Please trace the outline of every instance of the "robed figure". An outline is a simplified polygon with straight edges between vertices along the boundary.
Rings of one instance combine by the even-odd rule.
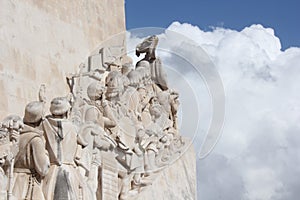
[[[52,115],[47,117],[44,122],[43,125],[45,133],[46,143],[46,148],[49,152],[50,164],[49,172],[44,180],[43,190],[46,198],[50,200],[55,199],[72,200],[85,199],[89,199],[85,189],[86,187],[75,163],[76,155],[78,147],[77,130],[73,123],[67,119],[68,112],[70,108],[70,105],[67,98],[63,97],[59,97],[52,100],[50,108]]]

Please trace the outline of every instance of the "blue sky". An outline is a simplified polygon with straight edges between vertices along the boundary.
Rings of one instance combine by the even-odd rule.
[[[178,21],[182,23],[188,23],[199,26],[203,30],[210,30],[210,26],[228,28],[241,31],[240,30],[247,26],[254,24],[261,24],[265,27],[270,27],[274,29],[276,36],[280,38],[283,49],[293,46],[300,47],[300,1],[296,0],[248,0],[246,1],[238,0],[155,0],[147,1],[145,0],[125,0],[126,12],[126,17],[127,29],[146,27],[161,27],[166,28],[174,21]]]
[[[211,154],[203,160],[197,159],[197,191],[198,199],[204,199],[217,200],[221,199],[270,200],[290,200],[299,199],[300,153],[300,100],[300,78],[300,1],[284,0],[262,1],[254,0],[248,1],[226,0],[172,0],[154,0],[150,1],[138,0],[126,0],[127,29],[146,27],[160,27],[180,33],[188,38],[192,38],[208,55],[220,74],[225,90],[226,113],[224,126],[221,137]],[[209,103],[199,101],[205,99],[202,92],[195,92],[199,95],[198,102],[203,116],[210,112],[204,109],[209,107]],[[168,66],[176,66],[179,62],[163,54],[158,54],[164,64],[169,58],[170,62]],[[192,44],[180,51],[181,55],[196,55]],[[177,38],[170,36],[169,41],[172,51],[177,49],[174,46],[183,44]],[[180,91],[181,102],[192,99],[182,91]],[[186,79],[198,85],[199,80],[189,75]],[[185,65],[186,72],[183,76],[192,74]],[[199,119],[201,128],[205,121]],[[211,30],[211,26],[223,28]],[[197,153],[199,145],[195,143]],[[193,102],[185,104],[194,106]],[[168,36],[168,32],[166,32],[163,38]],[[134,49],[135,42],[130,49]],[[172,23],[176,20],[180,23]],[[181,104],[183,109],[182,113],[186,112]]]

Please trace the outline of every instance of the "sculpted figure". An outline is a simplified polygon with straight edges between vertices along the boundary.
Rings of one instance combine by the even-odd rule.
[[[145,171],[153,170],[157,167],[156,164],[155,159],[158,154],[159,150],[161,147],[161,143],[165,143],[170,141],[171,139],[170,137],[167,133],[168,128],[173,125],[172,124],[172,123],[164,112],[162,107],[159,103],[157,97],[153,97],[150,101],[149,111],[152,119],[150,123],[145,126],[145,134],[141,143],[141,144],[144,148],[146,153],[145,158]]]
[[[141,78],[140,79],[140,86],[142,86],[146,88],[148,92],[149,93],[153,96],[154,96],[159,92],[161,91],[161,88],[152,80],[150,70],[150,65],[148,61],[143,60],[139,62],[138,62],[136,66],[136,70],[139,74]]]
[[[19,146],[20,132],[23,127],[22,119],[18,116],[14,115],[10,115],[4,119],[1,123],[0,128],[0,162],[1,174],[4,178],[2,183],[0,184],[1,192],[4,196],[1,196],[1,198],[10,200],[10,199],[14,198],[13,193],[14,179],[14,175],[13,171],[15,162],[15,158],[19,151]]]
[[[130,71],[127,75],[127,76],[129,80],[129,85],[134,88],[136,88],[140,87],[141,76],[140,75],[138,71],[134,70]]]
[[[136,182],[138,182],[137,176],[134,176],[136,171],[142,167],[143,163],[143,158],[142,153],[137,152],[135,139],[136,133],[136,127],[139,122],[138,119],[139,94],[135,88],[127,84],[127,77],[119,72],[110,72],[107,77],[106,80],[107,91],[106,96],[114,115],[117,122],[118,126],[110,129],[110,132],[113,134],[117,144],[116,152],[118,156],[117,157],[118,162],[124,167],[124,170],[119,172],[120,183],[120,199],[126,199],[128,196],[131,189],[131,182],[133,178],[137,180]],[[135,71],[131,71],[130,74]]]
[[[48,172],[50,165],[48,154],[45,149],[45,145],[43,136],[43,132],[38,128],[42,120],[44,103],[37,101],[35,101],[28,104],[25,109],[25,114],[23,119],[24,127],[20,133],[19,144],[19,151],[15,159],[14,178],[13,195],[18,199],[45,199],[42,190],[42,181],[44,177]]]
[[[140,53],[145,53],[145,57],[140,61],[138,62],[145,61],[149,62],[150,66],[150,71],[152,80],[163,90],[167,90],[168,89],[167,78],[166,74],[163,69],[162,64],[160,59],[156,57],[155,52],[158,42],[158,37],[154,35],[147,38],[141,43],[136,46],[136,54],[139,58]],[[139,65],[139,63],[136,64]]]
[[[122,65],[121,72],[124,76],[126,76],[133,70],[133,66],[132,63],[126,63]]]
[[[178,132],[178,127],[177,114],[180,103],[179,100],[179,94],[176,92],[175,91],[171,91],[170,94],[170,98],[171,110],[172,116],[173,126]]]
[[[158,98],[159,103],[161,104],[163,109],[166,114],[167,112],[168,118],[172,121],[173,125],[172,126],[174,130],[173,131],[174,133],[177,132],[178,127],[177,122],[177,113],[179,105],[179,99],[178,101],[179,96],[177,92],[173,91],[161,91],[163,92],[159,92],[157,96]]]
[[[1,200],[5,200],[7,196],[7,177],[4,170],[3,169],[4,164],[5,162],[5,158],[1,157],[3,158],[0,158],[0,181],[1,179],[0,188],[0,198]]]
[[[83,139],[84,143],[82,151],[81,156],[78,162],[83,168],[82,174],[87,177],[88,186],[94,195],[94,199],[96,199],[96,195],[97,189],[101,189],[100,184],[99,186],[101,180],[98,180],[98,169],[101,164],[101,151],[107,151],[111,146],[115,145],[113,140],[105,133],[104,128],[111,128],[117,126],[109,106],[107,106],[107,103],[104,99],[104,87],[98,82],[93,82],[88,86],[87,91],[88,96],[90,100],[86,100],[86,105],[84,111],[84,115],[83,124],[79,133],[80,137]]]
[[[9,146],[10,140],[9,142],[9,137],[8,132],[5,128],[1,126],[0,129],[0,181],[1,179],[0,186],[0,199],[2,200],[6,200],[7,198],[8,179],[7,174],[5,173],[6,165],[5,167],[6,161],[6,159],[10,150]]]
[[[133,120],[134,120],[138,117],[136,115],[139,101],[139,97],[138,93],[135,88],[131,87],[129,84],[129,80],[127,76],[123,75],[119,72],[115,71],[109,73],[106,79],[106,88],[107,86],[106,96],[113,111],[116,119],[120,119],[127,116]]]
[[[67,97],[56,97],[51,102],[50,109],[51,115],[46,117],[45,121],[43,123],[43,127],[45,132],[46,148],[49,152],[50,164],[50,169],[44,180],[43,190],[46,199],[64,199],[68,200],[79,199],[89,199],[89,194],[84,183],[75,163],[76,155],[79,143],[78,140],[76,127],[67,119],[70,106]]]
[[[108,100],[115,103],[115,102],[120,101],[122,96],[125,91],[125,87],[123,83],[124,79],[123,75],[118,71],[111,71],[106,78],[105,82],[106,88],[107,86],[106,96]]]
[[[106,102],[104,94],[105,88],[98,82],[93,82],[88,86],[87,90],[87,94],[90,100],[86,100],[87,105],[88,105],[86,109],[85,108],[84,121],[87,122],[94,122],[103,128],[109,128],[114,127],[116,126],[116,122],[107,101]]]
[[[20,199],[71,200],[89,199],[94,200],[119,199],[123,200],[136,199],[138,193],[145,187],[151,184],[155,178],[155,174],[161,171],[161,167],[170,163],[182,149],[185,143],[178,132],[177,115],[179,104],[179,94],[168,88],[167,79],[161,61],[155,54],[158,43],[158,36],[151,36],[136,46],[136,55],[144,54],[144,58],[138,61],[134,67],[132,59],[125,55],[119,57],[112,52],[101,49],[98,54],[90,56],[87,65],[81,63],[79,73],[68,75],[67,81],[73,97],[56,97],[51,101],[50,108],[51,115],[43,118],[43,109],[46,104],[46,96],[45,85],[41,86],[39,93],[40,102],[31,102],[26,106],[24,119],[13,116],[6,118],[0,127],[0,200]],[[88,99],[84,98],[86,89]]]
[[[180,137],[177,122],[177,112],[179,104],[179,99],[178,101],[179,96],[177,92],[169,90],[168,90],[160,92],[157,96],[157,99],[159,103],[162,107],[162,111],[164,114],[166,119],[170,122],[168,127],[167,128],[166,126],[164,131],[167,137],[165,137],[161,139],[162,144],[161,142],[162,147],[156,158],[156,162],[158,166],[162,166],[167,164],[169,163],[171,159],[176,158],[176,154],[181,152],[184,147],[185,143],[181,136]]]
[[[158,41],[158,37],[154,35],[147,38],[141,43],[136,46],[136,56],[137,54],[138,58],[141,53],[146,53],[145,58],[145,59],[149,60],[156,59],[155,52],[156,46],[157,48]]]
[[[160,87],[156,84],[154,82],[151,78],[151,74],[149,73],[150,65],[148,61],[143,60],[139,62],[138,62],[136,67],[136,71],[141,73],[142,77],[140,81],[140,87],[138,87],[137,91],[139,92],[140,98],[139,109],[138,107],[141,118],[141,120],[144,125],[150,123],[151,119],[151,116],[149,110],[149,102],[151,98],[155,97],[159,93],[162,91]]]

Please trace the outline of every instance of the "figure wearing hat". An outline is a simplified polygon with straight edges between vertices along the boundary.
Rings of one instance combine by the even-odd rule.
[[[51,115],[46,117],[43,123],[43,127],[45,132],[46,148],[49,152],[50,166],[49,172],[45,178],[45,183],[43,186],[43,191],[46,199],[62,199],[66,200],[81,199],[84,197],[88,199],[88,193],[85,195],[86,189],[85,185],[81,180],[82,178],[78,170],[78,168],[75,162],[77,148],[79,146],[76,127],[67,119],[69,111],[71,107],[67,97],[56,97],[51,102],[50,109]]]
[[[141,53],[145,53],[145,57],[137,63],[137,66],[142,64],[139,62],[148,62],[152,80],[163,90],[167,90],[168,88],[167,77],[165,72],[162,66],[161,59],[157,57],[156,58],[155,51],[158,44],[158,37],[154,35],[147,38],[141,43],[136,46],[136,55],[139,57]]]
[[[13,195],[18,199],[38,199],[42,200],[45,199],[42,190],[42,186],[41,186],[43,178],[48,172],[50,164],[48,154],[45,148],[45,145],[43,137],[43,131],[39,130],[38,127],[42,120],[43,113],[43,109],[44,103],[37,101],[33,101],[28,104],[25,109],[25,114],[23,119],[24,127],[20,133],[19,144],[19,151],[15,159],[14,178]]]

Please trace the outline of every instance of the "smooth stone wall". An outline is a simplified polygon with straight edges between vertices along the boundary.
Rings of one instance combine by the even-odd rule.
[[[55,96],[67,95],[69,91],[65,79],[66,74],[77,72],[81,62],[105,40],[115,34],[125,31],[125,21],[124,0],[74,0],[70,1],[52,0],[43,1],[39,0],[0,0],[0,94],[1,98],[0,103],[0,115],[2,120],[8,114],[13,114],[23,115],[25,104],[31,101],[37,100],[39,88],[41,84],[46,84],[48,103]],[[125,45],[122,39],[112,44],[120,46]]]

